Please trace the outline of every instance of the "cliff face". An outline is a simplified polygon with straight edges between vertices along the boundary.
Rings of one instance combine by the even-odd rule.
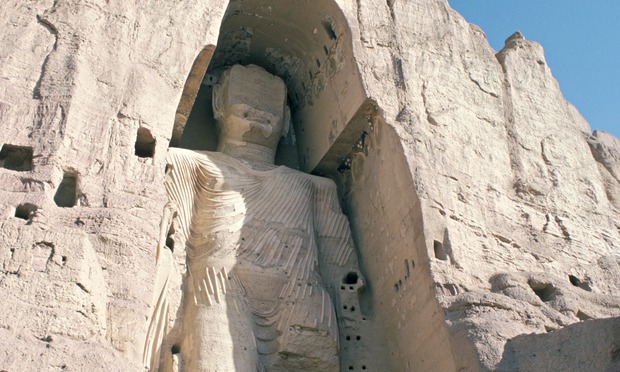
[[[323,15],[350,37],[345,64],[359,80],[359,96],[370,102],[367,151],[353,153],[351,170],[336,172],[367,284],[361,307],[378,330],[375,340],[363,340],[378,370],[482,369],[529,370],[554,365],[574,370],[614,368],[620,360],[620,297],[620,140],[603,132],[591,133],[587,123],[562,95],[538,45],[515,33],[498,54],[490,48],[483,33],[452,10],[445,0],[383,1],[341,1],[334,2],[341,15]],[[194,60],[206,44],[218,45],[218,33],[227,5],[224,1],[146,2],[59,0],[30,4],[9,0],[0,7],[3,26],[0,57],[0,166],[0,292],[4,300],[0,322],[0,370],[141,370],[144,341],[153,304],[155,265],[154,254],[164,202],[164,159],[175,124],[175,113]],[[267,13],[277,2],[258,1],[258,9]],[[548,352],[550,342],[558,346],[557,353]],[[305,100],[305,108],[322,104]],[[234,1],[230,4],[243,8],[244,2]],[[273,37],[294,37],[273,32]]]
[[[0,246],[2,308],[0,370],[49,370],[67,368],[74,370],[141,370],[142,349],[152,302],[155,262],[153,256],[165,194],[161,186],[164,173],[163,163],[178,101],[189,69],[204,39],[215,38],[225,4],[194,1],[182,9],[171,3],[146,2],[129,5],[122,2],[84,1],[54,1],[27,3],[11,0],[0,7],[3,21],[0,94],[2,165],[0,180],[2,211]]]
[[[373,54],[365,58],[357,56],[370,96],[374,96],[400,139],[420,202],[426,254],[435,291],[449,328],[456,368],[479,366],[484,369],[529,367],[507,362],[511,343],[504,343],[520,334],[543,333],[586,319],[618,316],[618,246],[619,242],[617,195],[619,184],[613,175],[619,154],[614,149],[619,140],[603,133],[590,134],[590,128],[574,107],[565,101],[544,59],[541,46],[516,34],[508,39],[503,50],[496,54],[488,45],[481,30],[463,20],[442,1],[432,2],[395,2],[380,22],[373,8],[361,6],[361,53]],[[570,369],[578,369],[599,356],[599,367],[615,360],[605,343],[589,346],[605,352],[580,355],[558,351],[556,362],[568,363]],[[401,246],[373,263],[366,262],[368,270],[396,282],[402,268]],[[402,319],[410,318],[408,294],[396,294],[401,301],[385,312],[403,313]],[[404,289],[415,293],[415,282]],[[403,345],[414,329],[398,343]]]

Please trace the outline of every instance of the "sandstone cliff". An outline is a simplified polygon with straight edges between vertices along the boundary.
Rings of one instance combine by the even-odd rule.
[[[234,0],[226,17],[227,2],[212,0],[173,2],[142,1],[134,4],[113,0],[64,0],[29,2],[7,0],[0,7],[3,31],[0,37],[0,166],[0,292],[3,298],[0,319],[0,370],[141,370],[144,341],[153,304],[156,243],[165,197],[163,188],[165,155],[174,131],[183,130],[184,113],[177,110],[195,59],[206,45],[217,45],[212,66],[228,64],[232,57],[248,63],[253,36],[272,72],[281,74],[293,94],[301,168],[332,176],[340,183],[343,208],[348,214],[367,286],[361,301],[372,337],[361,336],[359,358],[342,362],[342,369],[395,370],[618,370],[620,359],[620,139],[594,131],[563,96],[546,63],[541,46],[515,33],[497,53],[489,46],[482,31],[452,10],[446,0],[278,2]],[[361,132],[363,127],[362,151],[352,150],[344,167],[328,156],[333,148],[355,149]],[[301,131],[314,126],[332,136],[328,143]],[[240,14],[253,23],[253,32],[240,31],[234,17]],[[195,111],[208,104],[194,85]],[[317,17],[307,17],[309,33],[296,24],[308,11]],[[325,79],[334,60],[336,79]],[[313,44],[320,35],[333,44]],[[305,118],[321,118],[309,126]],[[278,16],[278,7],[292,7]]]

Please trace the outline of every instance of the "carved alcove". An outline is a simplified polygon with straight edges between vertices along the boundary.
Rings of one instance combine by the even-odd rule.
[[[449,369],[449,359],[441,350],[450,350],[444,321],[433,293],[432,279],[428,268],[429,252],[427,245],[419,200],[400,139],[392,126],[384,122],[383,112],[365,90],[353,51],[352,32],[346,17],[334,0],[320,0],[309,2],[279,2],[277,6],[263,0],[233,0],[229,4],[221,25],[217,47],[207,45],[197,58],[189,77],[177,114],[171,146],[199,150],[215,151],[218,140],[211,105],[211,90],[225,69],[234,64],[255,64],[284,79],[288,90],[288,102],[292,112],[294,134],[280,144],[275,162],[310,173],[328,176],[336,180],[348,215],[367,284],[359,309],[348,307],[346,311],[361,311],[366,323],[357,334],[341,334],[341,369],[346,370],[403,370],[415,365],[430,367],[436,363]],[[348,293],[352,279],[345,277],[337,288]]]
[[[334,0],[321,0],[314,2],[281,2],[273,6],[265,1],[230,1],[222,22],[217,47],[207,45],[198,56],[188,77],[177,112],[170,146],[198,150],[215,151],[217,146],[218,136],[211,104],[212,89],[223,71],[235,64],[254,64],[283,79],[287,86],[288,104],[291,109],[294,130],[280,143],[275,162],[307,172],[339,178],[351,163],[350,158],[359,141],[369,130],[370,118],[376,107],[367,97],[353,53],[351,30],[342,11]],[[365,324],[349,328],[340,335],[341,349],[341,366],[342,370],[365,369],[380,370],[386,368],[378,354],[387,354],[386,350],[377,350],[383,346],[376,342],[380,328],[371,315],[364,317],[366,308],[351,304],[359,302],[351,298],[358,294],[358,273],[352,271],[337,284],[344,302],[340,306],[352,317],[358,314]]]
[[[218,46],[207,46],[197,57],[187,82],[175,121],[171,146],[200,150],[216,150],[217,134],[211,107],[211,89],[225,69],[234,64],[255,64],[282,78],[287,85],[289,105],[292,111],[294,131],[280,145],[276,162],[311,173],[329,174],[335,172],[345,161],[355,143],[368,129],[368,116],[374,109],[374,104],[367,98],[352,50],[351,30],[343,13],[333,0],[322,0],[310,3],[287,2],[274,5],[262,0],[245,1],[233,0],[229,4],[221,25]],[[201,84],[197,84],[199,76],[204,76]]]

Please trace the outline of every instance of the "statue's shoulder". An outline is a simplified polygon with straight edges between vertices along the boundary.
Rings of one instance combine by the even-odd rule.
[[[317,189],[327,191],[329,192],[337,190],[337,186],[335,182],[332,179],[325,177],[314,175],[307,174],[309,178],[310,177],[313,183]]]
[[[171,172],[187,177],[191,174],[197,174],[201,177],[214,178],[220,178],[232,174],[239,173],[234,170],[235,167],[226,156],[218,152],[200,151],[178,148],[169,148],[166,158],[167,168]]]
[[[310,181],[313,187],[318,190],[332,191],[337,189],[336,183],[332,179],[320,176],[314,175],[295,169],[282,165],[276,168],[282,174],[293,175],[293,176]]]
[[[217,152],[207,151],[194,150],[182,148],[173,148],[169,148],[167,153],[166,160],[169,164],[174,163],[181,161],[185,162],[208,163],[217,163],[221,162],[221,154]]]
[[[277,167],[282,173],[293,174],[300,177],[305,178],[311,181],[315,186],[326,187],[336,187],[335,183],[332,179],[328,178],[307,173],[300,170],[288,167],[284,165],[281,165]]]
[[[167,153],[167,157],[189,157],[187,158],[196,157],[210,157],[214,152],[209,151],[205,151],[195,150],[183,148],[174,147],[170,147]]]

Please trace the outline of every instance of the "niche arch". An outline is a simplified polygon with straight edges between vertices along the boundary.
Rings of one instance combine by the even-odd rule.
[[[218,138],[211,108],[211,89],[225,69],[235,64],[255,64],[282,78],[287,85],[289,102],[292,112],[294,132],[280,146],[277,162],[308,172],[328,174],[333,173],[344,163],[355,143],[367,128],[368,122],[367,118],[375,109],[375,105],[368,99],[353,52],[352,33],[345,15],[334,0],[318,0],[311,2],[280,2],[272,4],[264,0],[231,0],[222,20],[217,47],[203,50],[196,60],[188,81],[196,88],[195,77],[204,72],[203,77],[190,112],[183,121],[185,115],[178,110],[171,145],[197,150],[215,150]],[[179,109],[187,110],[187,101],[182,100]],[[183,95],[191,98],[191,91],[186,96],[187,84]]]
[[[183,91],[184,97],[195,98],[186,121],[178,111],[174,130],[180,140],[170,145],[196,150],[215,150],[218,140],[211,107],[211,89],[225,69],[234,64],[255,64],[282,78],[287,86],[295,136],[281,143],[276,162],[311,173],[326,175],[336,180],[339,188],[342,205],[347,213],[367,284],[358,309],[346,308],[365,314],[365,336],[360,333],[341,335],[341,343],[350,349],[352,341],[372,339],[362,354],[349,353],[341,359],[342,368],[380,370],[403,370],[415,365],[422,369],[455,370],[451,336],[448,332],[442,310],[434,294],[434,280],[429,268],[434,241],[426,236],[422,202],[417,193],[416,183],[401,140],[393,124],[386,121],[381,108],[367,95],[353,50],[352,30],[345,15],[334,0],[295,1],[272,3],[266,0],[230,0],[222,21],[217,46],[198,58],[188,80],[200,76],[200,84],[192,83],[196,93]],[[344,277],[339,289],[355,295],[357,286],[352,289]],[[292,153],[297,163],[278,158],[284,152]],[[411,313],[404,325],[398,320]],[[395,282],[399,291],[392,289]],[[385,187],[387,179],[391,187]]]

